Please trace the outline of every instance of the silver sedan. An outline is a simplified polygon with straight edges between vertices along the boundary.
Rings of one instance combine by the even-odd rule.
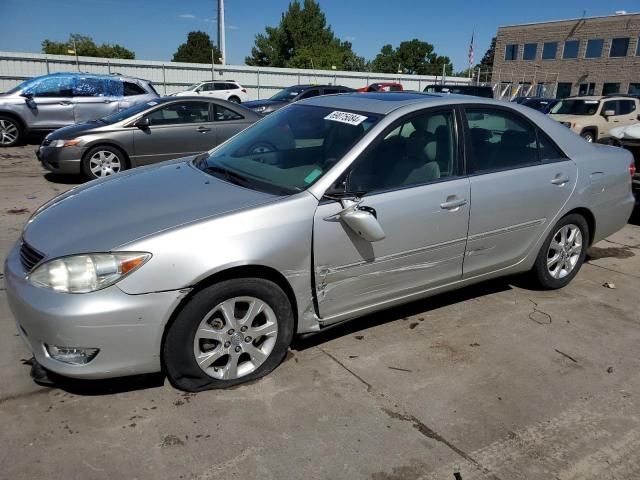
[[[272,371],[282,361],[294,335],[313,333],[371,312],[499,276],[527,272],[543,289],[565,287],[578,273],[589,245],[623,228],[633,208],[630,173],[631,155],[622,149],[589,144],[563,126],[529,108],[465,96],[407,93],[367,93],[318,97],[283,108],[208,153],[118,174],[74,189],[46,203],[30,219],[5,264],[7,293],[20,333],[38,363],[47,371],[78,378],[105,378],[163,370],[175,387],[191,391],[224,387],[255,379]]]

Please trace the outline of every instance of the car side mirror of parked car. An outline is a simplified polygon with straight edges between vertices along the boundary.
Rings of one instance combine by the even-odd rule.
[[[133,124],[136,127],[140,129],[147,129],[150,125],[150,121],[148,117],[142,117]]]
[[[610,117],[611,116],[615,116],[615,110],[606,110],[603,112],[603,116],[606,118]]]
[[[351,192],[346,188],[347,180],[330,187],[325,193],[324,198],[337,201],[341,204],[342,210],[336,214],[325,218],[326,221],[334,221],[338,220],[342,221],[353,231],[360,237],[369,242],[375,242],[384,239],[386,235],[377,219],[376,211],[372,207],[361,206],[363,192]]]
[[[24,92],[20,95],[25,98],[25,102],[28,106],[28,107],[33,109],[37,108],[37,104],[34,102],[33,98],[33,94],[30,92]]]

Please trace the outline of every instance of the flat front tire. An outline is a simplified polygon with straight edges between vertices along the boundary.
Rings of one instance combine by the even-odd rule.
[[[583,216],[576,214],[571,214],[560,219],[552,229],[541,248],[532,272],[534,278],[539,286],[545,289],[558,289],[564,287],[576,276],[584,261],[589,241],[590,231]]]
[[[191,297],[178,314],[166,333],[162,354],[165,370],[172,385],[179,389],[193,392],[211,389],[225,388],[259,378],[273,371],[285,357],[293,336],[294,319],[291,305],[287,296],[279,286],[269,280],[254,278],[243,278],[223,281],[203,289]]]

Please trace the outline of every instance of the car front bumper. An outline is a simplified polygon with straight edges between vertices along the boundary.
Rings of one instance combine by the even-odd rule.
[[[75,146],[60,148],[62,147],[41,146],[36,151],[36,155],[38,159],[46,169],[54,173],[65,174],[81,174],[81,168],[82,148]]]
[[[48,370],[67,377],[97,379],[156,372],[161,370],[160,352],[164,327],[186,292],[171,291],[134,295],[127,294],[114,285],[99,291],[83,294],[67,294],[33,286],[26,278],[26,273],[20,261],[18,241],[7,258],[4,266],[6,294],[20,334],[37,361]],[[98,348],[99,352],[94,359],[83,365],[63,363],[50,356],[44,345],[77,348]]]

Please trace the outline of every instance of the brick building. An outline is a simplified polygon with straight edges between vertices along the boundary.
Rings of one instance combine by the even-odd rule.
[[[616,15],[507,26],[498,27],[492,78],[497,98],[511,98],[518,95],[534,95],[563,98],[572,95],[603,95],[617,93],[640,95],[640,13],[617,12]]]

